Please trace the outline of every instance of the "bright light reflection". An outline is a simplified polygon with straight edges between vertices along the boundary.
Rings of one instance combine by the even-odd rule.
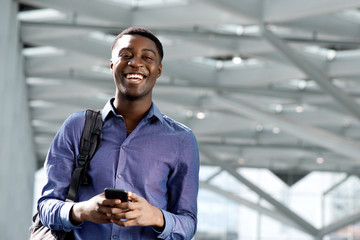
[[[273,133],[275,134],[279,134],[280,132],[280,128],[278,127],[274,127],[272,130]]]
[[[245,159],[243,158],[239,158],[238,161],[239,164],[242,165],[245,163]]]
[[[316,160],[317,163],[319,164],[323,164],[324,162],[324,158],[320,157],[319,156]]]
[[[275,107],[275,112],[279,113],[283,111],[283,106],[281,104],[277,104]]]
[[[304,107],[302,106],[297,106],[295,109],[296,112],[299,113],[300,113],[304,111]]]
[[[196,115],[197,118],[201,120],[205,118],[206,116],[206,114],[202,112],[198,112]]]
[[[232,60],[233,63],[236,64],[241,64],[242,63],[242,59],[239,57],[234,57]]]

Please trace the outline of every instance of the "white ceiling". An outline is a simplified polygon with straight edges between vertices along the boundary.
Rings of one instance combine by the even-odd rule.
[[[254,1],[204,1],[90,1],[86,0],[66,1],[25,0],[19,2],[38,8],[33,10],[26,6],[19,16],[21,20],[21,41],[29,47],[24,49],[26,75],[30,93],[30,103],[37,149],[40,160],[46,154],[50,141],[62,122],[71,112],[87,108],[101,107],[114,92],[114,87],[109,69],[110,45],[116,33],[131,25],[139,25],[147,27],[160,36],[165,48],[164,71],[155,90],[155,101],[163,111],[192,128],[198,137],[200,148],[210,148],[218,160],[248,167],[264,167],[277,170],[309,171],[316,170],[358,172],[357,166],[360,161],[359,126],[360,108],[358,103],[360,72],[360,18],[360,1],[294,1],[284,0]],[[320,165],[316,160],[320,157],[324,158]],[[207,164],[207,159],[203,156],[202,163]]]
[[[23,10],[19,15],[21,22],[21,40],[24,44],[25,67],[36,147],[39,161],[43,161],[52,138],[66,117],[73,112],[89,108],[101,108],[114,93],[113,81],[109,70],[110,46],[116,34],[129,26],[138,25],[147,27],[160,37],[164,45],[165,55],[163,66],[163,74],[154,90],[154,101],[164,113],[189,126],[197,136],[201,155],[201,165],[218,165],[225,169],[243,167],[266,168],[278,173],[305,174],[312,171],[325,171],[360,174],[360,101],[360,0],[222,0],[111,0],[20,0]],[[307,230],[312,235],[310,226]]]

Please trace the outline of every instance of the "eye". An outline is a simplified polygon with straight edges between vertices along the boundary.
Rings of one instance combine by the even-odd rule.
[[[154,60],[153,59],[153,58],[149,56],[144,56],[143,58],[148,61]]]
[[[119,53],[119,57],[127,59],[127,58],[131,58],[131,54],[126,52],[121,52],[123,53]]]

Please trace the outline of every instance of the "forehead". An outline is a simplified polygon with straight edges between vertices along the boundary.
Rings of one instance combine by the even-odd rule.
[[[158,57],[160,55],[159,54],[157,50],[156,45],[152,40],[146,37],[139,35],[123,35],[122,37],[118,39],[114,48],[112,52],[112,54],[116,54],[122,49],[144,50],[151,50],[155,52]]]

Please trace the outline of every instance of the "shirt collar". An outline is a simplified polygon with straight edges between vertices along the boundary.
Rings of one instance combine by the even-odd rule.
[[[113,106],[114,97],[108,100],[102,111],[102,119],[104,123],[106,119],[109,115],[110,114],[114,114],[112,115],[117,116],[116,112]],[[149,120],[156,118],[157,118],[162,124],[164,120],[163,115],[153,102],[151,106],[151,107],[146,117],[145,118]]]

